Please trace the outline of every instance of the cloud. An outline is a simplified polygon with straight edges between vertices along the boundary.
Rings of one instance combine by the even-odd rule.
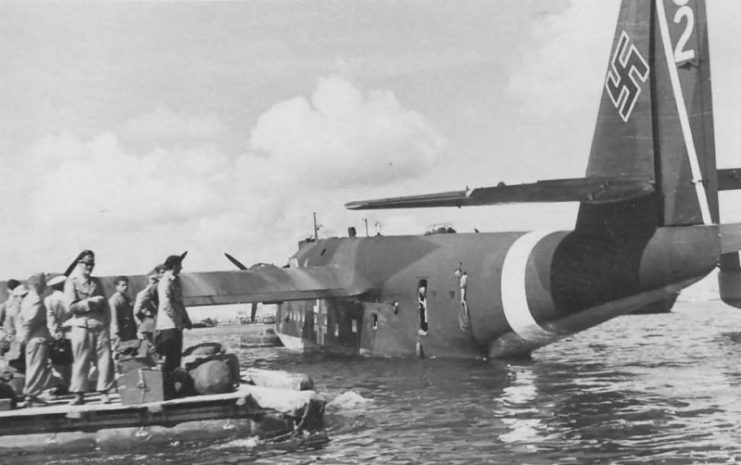
[[[135,273],[147,269],[167,254],[189,249],[188,270],[229,269],[222,252],[231,252],[246,262],[267,261],[280,263],[295,250],[297,241],[312,234],[312,212],[319,212],[323,234],[345,234],[345,227],[360,219],[344,209],[348,188],[365,196],[377,185],[424,175],[446,144],[421,114],[402,105],[390,91],[361,89],[347,80],[334,76],[321,79],[309,98],[299,96],[274,104],[258,118],[245,145],[251,149],[239,154],[227,154],[205,139],[172,138],[189,124],[160,125],[159,137],[151,127],[152,147],[133,149],[122,135],[110,130],[88,138],[66,133],[44,136],[29,148],[18,171],[28,176],[14,185],[14,194],[22,203],[6,203],[1,213],[15,222],[0,232],[0,240],[25,244],[8,259],[22,264],[26,255],[34,258],[26,271],[63,268],[81,248],[94,248],[101,256],[99,274]],[[193,122],[201,119],[160,110],[129,120],[122,132],[130,138],[145,121]]]
[[[582,0],[572,0],[570,6],[559,13],[539,17],[532,24],[532,43],[523,49],[527,51],[513,67],[507,91],[520,102],[520,111],[532,117],[550,120],[585,108],[583,104],[597,102],[606,68],[619,2],[614,1],[607,7],[604,1]],[[593,112],[596,106],[589,106],[589,111]],[[604,25],[610,25],[607,32]]]
[[[402,105],[391,92],[379,89],[366,90],[344,77],[333,75],[319,80],[310,96],[296,96],[276,103],[259,116],[251,132],[248,150],[234,161],[235,190],[228,208],[200,226],[198,237],[203,243],[219,243],[235,252],[240,250],[255,261],[279,261],[294,251],[297,241],[313,234],[313,212],[317,212],[321,223],[320,236],[345,234],[345,227],[353,225],[360,230],[361,215],[344,209],[343,204],[351,199],[377,196],[377,186],[402,181],[407,184],[423,178],[439,159],[446,146],[446,141],[419,112]]]
[[[219,118],[213,115],[205,115],[197,116],[180,114],[163,107],[158,106],[148,113],[128,120],[123,124],[123,135],[129,138],[150,140],[163,139],[207,139],[221,136],[227,130]]]
[[[400,179],[420,177],[438,159],[446,144],[445,139],[436,132],[419,112],[403,107],[392,92],[381,90],[364,91],[344,78],[336,75],[320,79],[310,99],[300,96],[277,103],[259,118],[251,136],[250,147],[253,152],[269,158],[275,169],[299,173],[304,183],[340,187],[352,185],[383,185]]]
[[[207,146],[175,150],[157,149],[141,155],[127,152],[113,133],[104,133],[86,141],[69,135],[49,136],[38,142],[32,149],[29,163],[43,167],[38,176],[39,185],[28,193],[34,218],[40,225],[73,227],[81,223],[104,222],[125,229],[137,228],[142,222],[168,222],[206,213],[221,201],[220,189],[229,170],[226,156]]]

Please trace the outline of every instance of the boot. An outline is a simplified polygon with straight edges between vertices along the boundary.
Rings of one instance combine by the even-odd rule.
[[[84,394],[82,393],[75,393],[75,397],[72,400],[69,405],[82,405],[85,403]]]

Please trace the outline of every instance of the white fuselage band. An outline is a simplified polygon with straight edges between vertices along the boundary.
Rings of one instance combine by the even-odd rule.
[[[546,236],[552,233],[552,231],[537,231],[526,233],[519,237],[508,250],[503,263],[501,281],[501,291],[502,307],[506,320],[515,333],[524,339],[530,341],[537,341],[546,338],[552,338],[553,334],[540,326],[535,320],[530,310],[527,299],[527,285],[526,281],[528,260],[535,246]]]

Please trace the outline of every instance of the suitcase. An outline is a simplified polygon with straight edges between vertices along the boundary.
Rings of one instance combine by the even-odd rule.
[[[159,402],[164,400],[163,375],[161,370],[145,368],[138,368],[122,375],[117,381],[118,389],[122,404],[127,405],[139,404],[151,402]]]
[[[145,340],[129,340],[120,342],[116,348],[114,355],[119,373],[124,374],[142,368],[149,368],[157,366],[157,356],[149,342]]]

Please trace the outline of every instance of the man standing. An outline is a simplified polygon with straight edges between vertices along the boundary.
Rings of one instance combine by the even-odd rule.
[[[15,337],[15,335],[21,332],[22,326],[21,327],[20,313],[21,303],[28,291],[23,284],[17,284],[14,288],[6,303],[5,313],[3,323],[3,329],[8,336]]]
[[[0,329],[3,333],[0,339],[0,356],[4,355],[9,349],[13,333],[8,333],[5,329],[8,315],[17,312],[16,307],[17,300],[14,295],[15,288],[21,284],[17,279],[9,279],[6,283],[6,287],[8,295],[6,300],[0,304]]]
[[[159,303],[156,321],[155,346],[157,353],[164,358],[163,373],[166,396],[171,398],[175,396],[174,388],[173,371],[181,365],[183,334],[183,328],[191,329],[192,325],[183,302],[181,282],[179,276],[182,266],[182,258],[176,255],[172,255],[167,257],[163,265],[164,273],[158,285],[158,295]]]
[[[132,303],[128,295],[129,279],[124,276],[120,276],[115,279],[115,284],[116,292],[109,298],[109,305],[111,312],[111,325],[110,333],[112,338],[113,346],[117,346],[119,342],[137,339],[136,332],[136,324],[134,318]]]
[[[23,338],[23,331],[21,309],[21,303],[29,291],[23,284],[19,284],[13,289],[11,302],[7,309],[3,328],[7,338],[10,342],[9,351],[5,354],[5,358],[11,366],[21,372],[25,372],[25,342]]]
[[[66,281],[64,291],[66,305],[72,316],[68,323],[71,327],[70,336],[72,345],[73,361],[70,391],[76,394],[70,405],[79,405],[84,403],[84,394],[87,389],[87,377],[91,362],[95,362],[98,371],[97,390],[103,394],[103,403],[109,402],[108,392],[113,386],[113,366],[110,347],[109,327],[110,323],[110,312],[101,284],[97,278],[91,276],[95,263],[95,255],[91,250],[85,250],[78,256],[76,269]]]
[[[21,283],[15,279],[9,279],[6,283],[7,294],[7,298],[5,302],[0,303],[0,325],[4,325],[9,307],[13,307],[12,306],[14,302],[13,297],[13,290]]]
[[[47,327],[56,344],[64,344],[69,342],[66,333],[66,329],[64,325],[69,315],[65,306],[63,289],[66,279],[66,275],[59,275],[49,280],[46,286],[52,289],[52,293],[45,298],[44,302],[47,313]],[[57,394],[62,394],[67,393],[69,388],[71,375],[71,363],[57,363],[52,355],[52,372],[58,377],[61,382],[58,387]]]
[[[24,392],[25,398],[25,406],[30,407],[47,404],[37,397],[48,388],[51,380],[51,372],[48,362],[49,355],[48,348],[48,343],[51,339],[47,326],[46,311],[42,297],[46,287],[46,282],[44,273],[39,273],[31,276],[28,281],[29,287],[29,292],[22,302],[21,309],[21,325],[23,329],[22,337],[25,343],[26,372]]]
[[[138,324],[137,334],[140,339],[146,340],[153,345],[155,326],[155,320],[157,312],[159,299],[158,298],[158,284],[163,272],[162,265],[157,265],[148,275],[149,284],[137,294],[134,306],[134,315],[137,320]]]

